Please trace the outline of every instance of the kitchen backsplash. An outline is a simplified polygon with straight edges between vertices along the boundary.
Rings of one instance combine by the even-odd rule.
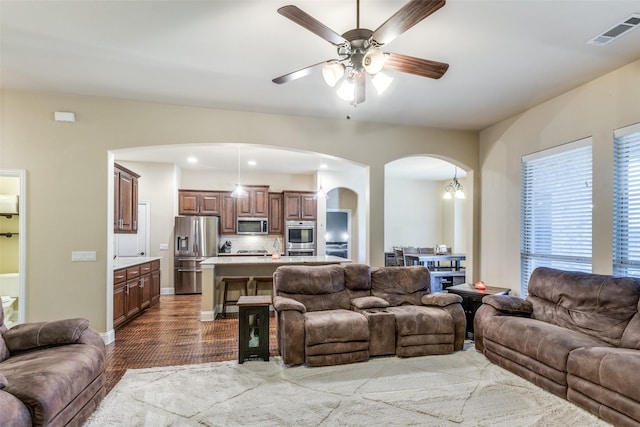
[[[227,241],[231,242],[231,253],[235,253],[239,250],[249,250],[247,251],[264,250],[269,253],[273,253],[277,249],[282,253],[283,245],[283,241],[282,237],[258,235],[220,235],[220,247]]]

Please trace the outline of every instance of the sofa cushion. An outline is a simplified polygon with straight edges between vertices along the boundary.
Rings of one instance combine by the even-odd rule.
[[[436,293],[424,295],[422,296],[421,301],[423,305],[430,305],[434,306],[445,307],[449,305],[458,303],[462,303],[463,300],[461,296],[456,294],[450,293],[436,292]]]
[[[8,383],[6,377],[4,375],[0,374],[0,390],[4,388]]]
[[[307,347],[320,344],[359,341],[369,341],[369,329],[367,320],[365,316],[359,313],[348,310],[339,309],[337,310],[331,310],[308,312],[304,314],[305,322],[305,344]]]
[[[64,409],[96,379],[104,370],[105,356],[102,350],[91,345],[77,344],[71,344],[65,346],[53,347],[15,355],[0,363],[0,371],[6,376],[8,384],[3,390],[18,398],[28,407],[33,417],[33,425],[45,425]]]
[[[7,347],[2,335],[0,335],[0,362],[4,361],[6,359],[10,356],[10,353],[8,347]]]
[[[29,323],[18,325],[9,330],[3,335],[7,346],[12,353],[28,350],[39,347],[43,347],[76,343],[81,335],[89,326],[89,320],[81,318],[74,318],[47,322]]]
[[[376,308],[385,308],[389,306],[389,303],[385,300],[381,298],[377,297],[369,296],[362,297],[356,298],[351,301],[353,307],[360,310]]]
[[[307,311],[342,309],[348,310],[350,306],[350,298],[346,290],[343,270],[340,265],[327,265],[323,266],[279,266],[274,274],[274,288],[277,295],[287,297],[300,302],[305,306]]]
[[[422,305],[421,299],[423,295],[430,293],[430,277],[428,269],[422,266],[400,267],[380,267],[371,269],[372,291],[373,295],[387,300],[391,306],[408,305]]]
[[[431,306],[407,305],[409,306],[390,307],[386,309],[395,315],[397,332],[397,336],[423,335],[454,334],[454,323],[449,312],[439,307]]]
[[[0,422],[3,426],[18,427],[32,427],[31,417],[28,408],[17,398],[11,394],[0,390]]]
[[[560,372],[566,372],[569,353],[576,348],[598,346],[607,346],[604,342],[592,336],[537,320],[523,317],[499,316],[485,318],[483,327],[485,344],[487,347],[487,340],[494,342],[500,347],[512,350],[514,352],[503,352],[503,356],[510,358],[512,354],[527,356],[519,360],[512,360],[527,367],[527,358],[535,360]],[[565,378],[556,378],[557,382],[565,383]],[[501,352],[496,347],[492,345],[493,351]],[[535,370],[533,366],[529,367]]]
[[[370,295],[371,291],[371,266],[364,264],[345,264],[343,268],[345,279],[345,285],[349,294],[351,299]]]
[[[623,333],[631,318],[636,314],[640,291],[640,279],[591,274],[579,272],[570,272],[546,268],[538,268],[532,273],[528,286],[528,300],[533,306],[533,317],[542,321],[586,334],[600,339],[611,345],[620,346]]]

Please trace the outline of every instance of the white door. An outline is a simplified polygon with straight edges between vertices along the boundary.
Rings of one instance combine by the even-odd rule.
[[[115,234],[114,238],[116,242],[116,255],[120,257],[148,256],[149,252],[149,225],[149,202],[140,202],[138,205],[138,229],[137,234]]]

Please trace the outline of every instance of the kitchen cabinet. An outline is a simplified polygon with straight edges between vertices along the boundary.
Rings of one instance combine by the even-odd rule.
[[[236,218],[236,199],[232,197],[230,192],[228,193],[221,193],[222,211],[220,217],[220,234],[235,234],[237,229]]]
[[[131,267],[126,269],[127,280],[126,285],[126,311],[127,319],[131,318],[140,312],[141,297],[140,286],[139,284],[140,280],[140,270],[139,265],[135,267]]]
[[[138,183],[139,175],[117,164],[114,164],[114,233],[137,233],[138,193]]]
[[[199,215],[208,216],[210,215],[217,216],[221,214],[221,193],[217,191],[205,191],[179,190],[179,215]]]
[[[293,220],[316,220],[317,214],[317,202],[315,192],[292,192],[287,191],[283,192],[284,214],[284,221]]]
[[[159,302],[160,292],[160,259],[114,270],[113,315],[113,326],[116,328],[124,324]]]
[[[254,217],[267,218],[268,214],[268,186],[246,186],[242,187],[247,191],[247,197],[236,198],[236,211],[237,217]]]
[[[268,201],[269,211],[268,220],[269,234],[277,234],[282,235],[284,232],[283,205],[283,194],[281,193],[270,192],[268,195]]]

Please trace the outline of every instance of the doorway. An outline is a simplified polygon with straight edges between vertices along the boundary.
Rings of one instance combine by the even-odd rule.
[[[25,322],[25,294],[26,272],[26,170],[16,170],[0,169],[0,295],[5,316],[5,324],[9,327]]]

